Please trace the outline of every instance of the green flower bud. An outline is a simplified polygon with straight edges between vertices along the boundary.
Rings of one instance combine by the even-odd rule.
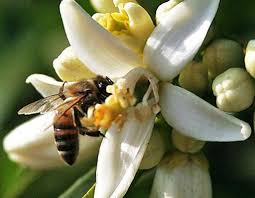
[[[156,129],[154,129],[153,133],[148,145],[145,153],[141,162],[139,169],[148,169],[152,168],[157,165],[158,165],[162,158],[166,150],[166,148],[164,140],[162,136],[158,130]]]
[[[228,69],[232,67],[238,67],[242,65],[243,65],[243,59],[244,55],[240,44],[234,41],[225,39],[218,39],[213,42],[205,51],[203,58],[203,63],[207,66],[210,78],[214,78]]]
[[[185,154],[177,152],[163,159],[158,167],[155,175],[152,190],[149,198],[193,198],[212,198],[212,189],[210,176],[208,170],[208,163],[206,159],[202,154],[196,155]]]
[[[204,94],[207,90],[208,86],[208,74],[206,66],[201,63],[200,63],[193,61],[187,65],[182,71],[179,76],[179,82],[180,86],[196,94],[200,95]]]
[[[194,153],[198,152],[202,149],[205,144],[205,142],[194,139],[193,138],[182,135],[182,134],[174,129],[172,131],[172,141],[174,146],[179,150],[185,153]]]
[[[253,80],[250,76],[246,71],[245,69],[239,68],[231,68],[217,77],[213,82],[212,88],[214,94],[217,98],[217,105],[221,110],[229,112],[238,112],[243,110],[249,107],[253,102],[253,101],[255,94],[255,86]]]
[[[255,78],[255,40],[250,40],[248,44],[246,49],[245,60],[245,65],[246,69],[253,78]]]

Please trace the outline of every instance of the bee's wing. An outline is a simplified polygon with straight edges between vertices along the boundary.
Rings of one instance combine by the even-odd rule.
[[[27,105],[18,111],[18,114],[30,115],[31,114],[42,113],[40,114],[46,113],[52,111],[53,111],[59,106],[64,103],[64,101],[57,93],[56,95],[52,95],[45,98],[39,100]]]
[[[53,109],[54,110],[58,109],[59,112],[58,113],[58,117],[55,119],[58,119],[62,117],[66,112],[72,108],[83,98],[85,97],[83,96],[79,96],[81,97],[76,97],[70,98],[67,100],[66,100]],[[49,129],[53,124],[54,122],[53,120],[52,123],[48,125],[45,125],[47,126],[43,129],[45,130]],[[60,111],[58,108],[60,107]]]

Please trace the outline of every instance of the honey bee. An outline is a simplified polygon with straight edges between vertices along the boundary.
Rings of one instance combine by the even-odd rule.
[[[112,80],[107,77],[97,76],[92,79],[84,80],[74,83],[68,86],[65,86],[65,81],[60,89],[58,94],[52,95],[39,100],[32,103],[26,106],[19,110],[18,114],[22,114],[27,115],[32,114],[39,113],[43,114],[48,112],[55,111],[55,114],[53,122],[54,133],[55,141],[57,148],[59,154],[62,158],[68,165],[72,165],[75,161],[77,157],[79,150],[79,134],[95,137],[105,136],[96,128],[90,128],[82,126],[80,121],[83,117],[87,115],[88,108],[97,104],[104,103],[105,100],[110,94],[106,92],[106,87],[113,84]]]

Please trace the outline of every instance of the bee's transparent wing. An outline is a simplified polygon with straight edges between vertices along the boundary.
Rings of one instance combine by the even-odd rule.
[[[18,114],[30,115],[31,114],[42,113],[40,114],[46,113],[52,111],[53,111],[59,106],[64,103],[64,101],[57,93],[56,95],[52,95],[39,100],[27,105],[18,111]]]

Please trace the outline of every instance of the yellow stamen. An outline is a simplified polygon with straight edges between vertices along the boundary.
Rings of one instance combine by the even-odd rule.
[[[125,3],[118,3],[119,12],[108,13],[104,14],[100,13],[93,14],[93,19],[95,20],[108,31],[118,38],[124,43],[131,49],[138,54],[142,55],[145,43],[146,43],[147,39],[153,30],[154,29],[154,25],[149,15],[146,10],[136,3],[129,2]]]
[[[107,86],[106,91],[111,95],[106,98],[104,104],[97,104],[89,108],[86,117],[81,119],[81,122],[84,127],[87,127],[106,130],[110,128],[113,122],[121,129],[126,119],[128,112],[133,109],[134,115],[137,120],[142,122],[149,117],[152,113],[156,114],[160,111],[159,102],[158,90],[157,86],[158,80],[149,73],[148,71],[141,68],[138,68],[131,71],[123,78],[118,79],[115,84]],[[145,76],[144,77],[151,83],[147,91],[142,100],[143,101],[136,106],[136,98],[134,94],[136,84],[141,77]],[[131,109],[130,107],[135,107]]]
[[[130,93],[126,90],[120,90],[116,84],[107,87],[107,92],[113,94],[106,98],[106,99],[104,104],[96,104],[96,105],[89,108],[87,113],[87,117],[82,118],[81,121],[82,125],[86,127],[95,127],[98,129],[103,129],[105,130],[109,128],[113,122],[117,124],[118,125],[120,129],[123,125],[126,117],[126,109],[129,107],[134,105],[136,101],[135,97]]]

